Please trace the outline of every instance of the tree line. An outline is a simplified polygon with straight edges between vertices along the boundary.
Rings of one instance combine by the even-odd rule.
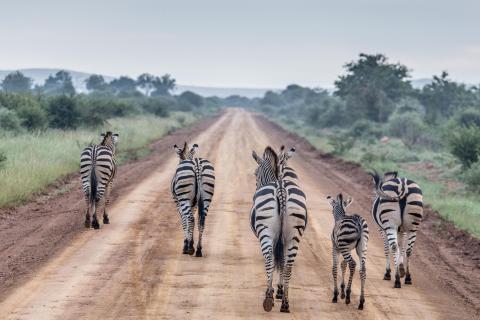
[[[192,92],[187,91],[175,96],[171,93],[176,87],[176,80],[168,74],[157,76],[147,73],[142,74],[135,79],[125,76],[118,77],[108,82],[100,75],[91,75],[84,81],[88,93],[77,93],[74,87],[71,74],[65,70],[61,70],[51,75],[40,85],[34,85],[33,80],[19,71],[12,72],[5,77],[1,83],[0,89],[0,129],[15,132],[20,132],[24,130],[43,130],[47,128],[64,129],[74,129],[81,126],[99,126],[109,119],[115,117],[121,117],[144,113],[162,117],[168,116],[170,111],[196,111],[203,107],[216,107],[220,104],[219,99],[211,98],[204,98]]]

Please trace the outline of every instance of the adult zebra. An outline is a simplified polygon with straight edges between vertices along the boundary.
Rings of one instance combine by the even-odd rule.
[[[292,269],[298,250],[300,241],[307,224],[306,196],[297,183],[297,176],[294,170],[288,166],[288,160],[295,152],[294,147],[286,153],[282,145],[278,155],[269,145],[264,152],[263,157],[259,157],[254,150],[252,155],[258,166],[255,172],[256,178],[256,191],[254,195],[250,219],[252,230],[259,240],[261,248],[265,261],[265,267],[267,279],[267,288],[263,305],[264,311],[271,311],[274,304],[274,289],[272,285],[274,268],[278,268],[280,276],[276,298],[282,299],[281,312],[289,312],[289,301],[288,292]]]
[[[196,257],[202,257],[202,238],[205,225],[205,221],[214,192],[215,175],[213,166],[208,160],[201,158],[193,158],[199,146],[195,143],[190,150],[186,141],[182,149],[175,144],[174,148],[179,158],[179,162],[172,180],[171,187],[172,195],[181,218],[181,222],[184,234],[184,245],[182,253],[192,255],[195,253],[193,236],[195,223],[194,214],[195,207],[198,205],[198,240],[196,252]]]
[[[401,288],[400,278],[405,276],[405,284],[412,284],[409,263],[410,258],[413,253],[413,249],[416,239],[416,235],[421,223],[423,216],[423,196],[420,187],[412,180],[405,178],[399,178],[397,172],[389,172],[385,173],[383,179],[377,172],[371,173],[373,178],[377,195],[373,203],[372,213],[375,221],[379,228],[380,233],[384,241],[384,251],[386,258],[386,271],[384,276],[384,280],[391,280],[390,259],[390,252],[394,253],[395,275],[395,288]],[[406,261],[404,265],[404,257]]]
[[[87,206],[85,221],[85,227],[89,228],[91,226],[95,229],[99,229],[100,225],[97,218],[97,211],[100,207],[100,213],[103,209],[103,224],[109,224],[109,217],[106,211],[106,207],[109,203],[110,194],[112,187],[113,181],[116,171],[115,150],[115,146],[118,140],[118,134],[109,131],[101,134],[101,143],[98,145],[91,145],[87,147],[82,151],[80,159],[80,171],[83,189]],[[91,215],[93,216],[92,222]]]
[[[343,258],[341,265],[341,299],[345,298],[346,305],[350,303],[350,299],[351,287],[356,264],[352,257],[350,252],[355,248],[359,258],[360,266],[361,292],[358,309],[362,310],[364,306],[364,290],[366,275],[366,266],[365,266],[369,233],[367,224],[362,216],[355,214],[347,216],[345,209],[353,202],[352,198],[343,199],[343,194],[338,194],[335,200],[329,196],[327,197],[332,207],[332,211],[335,222],[331,237],[332,243],[332,250],[333,262],[332,271],[334,283],[334,294],[332,302],[336,304],[338,295],[337,278],[338,255],[341,254]],[[350,271],[348,283],[345,291],[344,279],[347,263]]]

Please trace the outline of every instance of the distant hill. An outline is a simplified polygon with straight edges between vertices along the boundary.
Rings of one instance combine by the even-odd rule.
[[[266,91],[270,90],[272,89],[258,88],[239,88],[217,87],[196,86],[190,85],[184,85],[178,84],[174,93],[179,94],[185,91],[190,91],[206,97],[211,96],[215,96],[223,98],[233,95],[238,95],[250,98],[258,97],[262,97]],[[61,69],[47,68],[30,68],[28,69],[19,69],[23,74],[33,79],[34,84],[43,84],[50,74],[54,74]],[[71,75],[74,86],[77,92],[86,92],[85,80],[92,74],[90,73],[82,72],[71,70],[67,70]],[[0,70],[0,81],[4,79],[5,76],[16,70]],[[103,75],[106,81],[108,82],[114,79],[114,77]]]

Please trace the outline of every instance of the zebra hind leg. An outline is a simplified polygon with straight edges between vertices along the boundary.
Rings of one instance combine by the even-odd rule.
[[[347,263],[344,259],[341,263],[341,277],[342,275],[340,288],[341,292],[341,299],[344,299],[345,297],[345,281],[344,283],[346,269]]]
[[[281,300],[283,297],[284,291],[283,280],[284,274],[283,265],[282,265],[279,270],[279,282],[277,286],[277,289],[275,298]]]
[[[405,263],[406,265],[406,269],[405,284],[409,285],[413,284],[412,283],[411,275],[409,269],[409,264],[410,258],[413,253],[413,247],[416,240],[416,230],[415,232],[411,232],[409,235],[408,242],[408,247],[406,253],[406,259]]]
[[[290,313],[289,306],[289,300],[288,296],[289,282],[291,277],[292,267],[293,261],[289,260],[287,260],[286,264],[284,267],[284,290],[282,298],[282,304],[280,310],[280,312],[286,313]]]
[[[386,270],[383,279],[388,281],[391,280],[390,258],[390,250],[388,240],[386,235],[383,229],[380,228],[378,229],[384,242],[384,254],[386,258]]]
[[[273,249],[271,244],[268,244],[263,251],[265,262],[265,267],[267,278],[267,289],[265,294],[265,298],[263,302],[263,307],[265,311],[270,312],[274,305],[274,300],[273,298],[274,290],[272,286],[272,280],[274,268],[274,262]]]
[[[349,274],[349,278],[345,293],[345,302],[346,304],[350,304],[350,300],[351,288],[353,278],[355,270],[356,264],[351,255],[350,252],[343,252],[342,254],[347,264],[348,264],[350,273]]]
[[[196,252],[195,256],[197,257],[201,257],[203,256],[202,249],[202,240],[205,224],[205,216],[200,215],[199,217],[198,230],[198,240]]]
[[[84,221],[85,228],[90,228],[91,226],[91,220],[88,208],[87,208],[85,216],[85,223]]]

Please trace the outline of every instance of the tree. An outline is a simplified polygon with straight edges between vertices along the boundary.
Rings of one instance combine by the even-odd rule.
[[[272,91],[268,91],[263,95],[265,96],[261,99],[261,103],[265,105],[280,106],[283,104],[283,100],[281,96],[279,94]]]
[[[136,84],[135,80],[129,77],[125,76],[122,76],[118,78],[113,80],[109,83],[109,86],[112,90],[115,95],[119,95],[126,96],[133,95],[137,93]]]
[[[15,71],[7,75],[3,80],[1,84],[2,87],[5,92],[14,93],[22,93],[30,91],[33,82],[31,78],[24,76],[24,74],[19,71]]]
[[[152,95],[155,96],[170,95],[170,91],[174,90],[176,87],[176,80],[169,75],[170,74],[166,74],[159,78],[157,77],[153,83],[154,87],[155,87],[155,91],[153,91]]]
[[[87,90],[91,92],[100,91],[105,91],[107,88],[107,84],[105,81],[104,77],[101,75],[92,74],[85,81]]]
[[[360,118],[364,117],[377,122],[385,121],[394,109],[394,102],[406,95],[411,94],[412,90],[411,84],[407,79],[409,76],[407,67],[398,63],[394,64],[389,63],[387,56],[380,54],[372,55],[361,53],[358,60],[346,64],[345,67],[347,74],[339,77],[335,83],[336,89],[335,94],[345,99],[350,112],[354,113],[355,117]]]
[[[51,75],[46,79],[42,89],[45,94],[50,95],[75,95],[75,90],[70,73],[64,70],[60,70],[54,75],[56,76]]]
[[[180,95],[178,99],[181,105],[183,105],[185,111],[186,110],[191,110],[193,106],[194,107],[199,107],[203,105],[203,97],[190,91],[186,91],[181,94]]]
[[[419,97],[420,101],[425,105],[426,111],[426,120],[430,123],[434,123],[441,117],[445,118],[450,116],[460,109],[473,106],[478,103],[476,95],[473,89],[469,89],[463,84],[459,84],[448,79],[448,73],[444,70],[440,76],[434,76],[432,83],[428,84],[423,87]]]
[[[61,96],[55,97],[50,100],[47,107],[47,111],[50,124],[50,127],[62,129],[73,129],[77,127],[79,123],[79,120],[81,115],[78,109],[76,102],[74,98],[63,95]]]
[[[147,73],[144,73],[137,77],[137,86],[144,90],[146,96],[150,96],[153,91],[155,88],[155,82],[160,80],[156,77],[152,75]]]

